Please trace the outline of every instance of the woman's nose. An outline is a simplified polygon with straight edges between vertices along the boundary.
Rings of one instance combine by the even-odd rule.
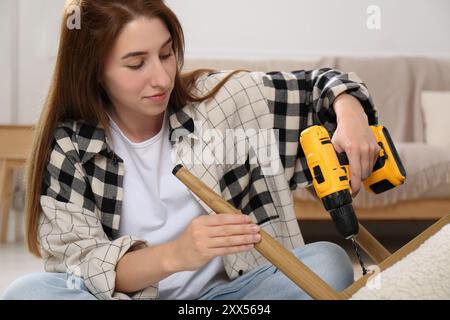
[[[171,85],[171,81],[170,77],[168,73],[161,62],[157,60],[153,65],[149,73],[149,82],[152,87],[159,88],[163,90],[167,90],[170,86]]]

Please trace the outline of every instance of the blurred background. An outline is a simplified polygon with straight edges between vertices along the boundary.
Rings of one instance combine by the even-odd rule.
[[[444,0],[319,0],[315,1],[297,0],[167,0],[168,4],[178,16],[183,26],[186,38],[186,69],[205,66],[230,69],[237,68],[257,69],[262,71],[313,68],[328,66],[356,72],[366,83],[380,112],[380,122],[389,127],[409,174],[407,184],[390,193],[377,198],[363,192],[355,204],[365,224],[386,246],[395,250],[443,215],[450,213],[450,132],[447,124],[450,117],[450,1]],[[64,0],[0,0],[0,121],[0,290],[0,294],[10,281],[22,274],[42,270],[41,261],[31,256],[25,251],[23,229],[23,160],[32,136],[29,130],[38,119],[47,92],[55,61]],[[299,219],[306,241],[329,240],[348,246],[339,239],[320,205],[300,191],[294,194]]]

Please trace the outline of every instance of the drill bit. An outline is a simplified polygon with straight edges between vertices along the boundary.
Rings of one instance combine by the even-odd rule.
[[[365,266],[361,256],[359,252],[355,238],[356,237],[351,237],[350,239],[352,243],[353,247],[354,250],[358,259],[360,265],[362,269],[362,274],[365,275],[367,274],[367,270]]]

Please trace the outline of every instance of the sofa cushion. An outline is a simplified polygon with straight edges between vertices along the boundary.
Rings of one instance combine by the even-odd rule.
[[[450,127],[448,121],[450,118],[450,91],[445,92],[425,91],[422,94],[422,108],[424,119],[425,139],[427,144],[447,146],[450,147]]]

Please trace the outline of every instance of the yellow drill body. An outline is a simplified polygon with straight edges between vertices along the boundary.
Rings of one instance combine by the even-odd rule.
[[[330,212],[336,225],[338,230],[344,237],[349,238],[355,236],[358,231],[358,223],[352,207],[350,172],[347,157],[343,154],[337,154],[331,142],[330,136],[325,128],[321,126],[311,126],[302,132],[300,138],[300,143],[304,152],[309,169],[313,178],[313,185],[317,195],[322,201],[326,210]],[[364,181],[364,185],[367,190],[374,193],[380,193],[395,187],[403,183],[406,177],[406,173],[387,129],[382,126],[370,126],[381,149],[377,161],[369,178]]]

